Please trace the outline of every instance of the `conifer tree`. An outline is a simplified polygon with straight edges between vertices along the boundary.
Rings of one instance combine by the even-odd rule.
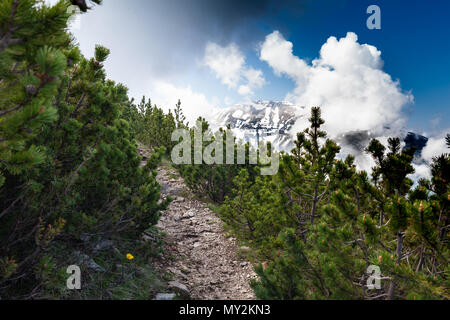
[[[384,275],[390,279],[387,286],[383,288],[384,293],[382,296],[387,299],[406,298],[416,299],[437,298],[448,296],[441,286],[446,280],[440,276],[443,269],[447,269],[449,264],[445,262],[448,256],[448,245],[445,240],[439,238],[440,223],[442,217],[441,204],[431,192],[440,189],[434,183],[430,183],[425,180],[419,181],[419,186],[409,193],[412,181],[406,176],[414,172],[412,165],[415,150],[411,148],[400,151],[400,142],[398,138],[388,140],[389,146],[389,152],[385,154],[385,148],[377,141],[373,139],[367,150],[375,159],[377,166],[373,168],[373,177],[377,187],[381,194],[382,201],[378,204],[387,220],[386,224],[381,226],[380,247],[377,252],[379,265]],[[438,182],[441,172],[436,166],[437,157],[432,166],[433,181]],[[395,238],[395,248],[390,245]],[[445,160],[445,155],[440,158]],[[426,270],[423,264],[427,265]]]
[[[275,243],[279,233],[288,223],[288,218],[284,213],[281,203],[280,191],[271,176],[256,176],[253,182],[249,175],[248,170],[242,169],[233,181],[233,191],[231,196],[225,198],[224,204],[220,206],[220,216],[234,231],[239,238],[247,242],[254,248],[259,251],[262,256],[271,256],[271,252],[276,248]]]
[[[38,146],[27,143],[34,137],[38,135],[43,125],[54,122],[57,118],[56,110],[53,106],[53,99],[67,64],[67,59],[62,50],[70,40],[65,30],[69,16],[67,12],[67,4],[63,1],[52,7],[43,6],[36,8],[36,1],[30,0],[7,0],[1,2],[0,9],[0,139],[0,187],[4,181],[5,174],[18,175],[44,161],[42,150]]]
[[[233,180],[239,173],[241,169],[247,170],[250,181],[254,182],[257,171],[256,161],[251,163],[249,155],[251,147],[249,143],[244,144],[240,141],[233,140],[234,153],[233,160],[233,164],[226,164],[226,140],[227,134],[232,131],[228,128],[228,131],[221,128],[214,134],[210,128],[209,124],[204,118],[200,117],[196,120],[196,125],[190,129],[191,143],[192,149],[191,154],[192,164],[177,166],[186,183],[194,192],[207,197],[214,202],[221,204],[227,197],[232,195],[233,184]],[[221,146],[222,152],[221,163],[217,163],[209,164],[205,163],[203,156],[209,146],[216,143]],[[195,131],[208,139],[202,139],[202,144],[197,149],[194,145],[194,139]],[[238,148],[245,151],[244,163],[238,165]],[[201,155],[202,163],[195,163],[196,152]],[[215,151],[210,154],[215,157]],[[254,148],[251,152],[255,153]]]
[[[448,299],[448,249],[449,155],[445,154],[433,159],[431,181],[421,179],[416,189],[410,190],[413,182],[407,177],[415,171],[412,165],[415,149],[401,149],[399,138],[388,138],[388,150],[377,140],[372,140],[367,149],[377,163],[372,172],[372,182],[366,172],[356,170],[353,157],[349,155],[346,160],[334,160],[339,148],[330,139],[322,145],[316,142],[318,137],[325,138],[325,133],[319,129],[324,122],[317,118],[318,110],[313,110],[312,129],[298,135],[295,148],[291,154],[283,154],[279,174],[269,179],[256,179],[254,183],[249,181],[244,169],[235,180],[234,196],[227,199],[221,209],[221,216],[239,238],[249,243],[267,263],[256,265],[255,270],[260,279],[251,282],[257,298],[265,299]],[[376,275],[380,280],[381,288],[371,288],[367,283],[373,269],[379,268],[381,273]],[[310,215],[317,185],[319,193],[314,220]]]
[[[133,129],[135,131],[136,137],[140,142],[151,148],[159,148],[164,147],[167,153],[172,149],[173,143],[171,140],[172,133],[176,127],[176,122],[172,113],[170,110],[167,114],[161,109],[151,103],[151,99],[148,99],[144,96],[139,104],[136,107],[133,103],[130,110],[131,114],[126,116],[131,118]]]
[[[372,260],[371,254],[379,233],[376,228],[376,222],[372,218],[376,209],[371,202],[371,195],[372,189],[367,176],[364,172],[358,173],[353,163],[353,159],[350,155],[344,162],[340,160],[335,163],[329,174],[331,192],[320,209],[321,215],[313,225],[309,225],[305,237],[301,237],[294,228],[287,228],[280,233],[278,242],[282,244],[272,263],[264,270],[261,264],[255,270],[261,279],[251,282],[257,296],[263,299],[366,299],[370,294],[366,285],[368,277],[366,271]]]
[[[0,60],[1,81],[0,86],[0,157],[1,184],[0,189],[0,284],[2,296],[26,298],[43,296],[48,286],[54,289],[54,283],[59,283],[59,290],[64,291],[65,282],[55,280],[67,266],[67,261],[73,258],[74,245],[85,250],[91,250],[93,245],[101,239],[114,237],[136,241],[145,229],[156,223],[162,210],[167,207],[168,201],[160,201],[160,187],[156,180],[156,166],[165,149],[155,148],[146,166],[140,167],[141,162],[129,123],[123,118],[130,104],[125,87],[107,79],[103,65],[109,54],[109,49],[96,45],[94,57],[90,59],[84,58],[67,33],[68,2],[62,1],[51,7],[40,5],[35,1],[1,1],[0,8],[1,43]]]
[[[345,162],[335,163],[335,157],[340,148],[332,141],[327,139],[323,145],[320,139],[326,138],[326,133],[320,129],[325,122],[320,118],[320,108],[313,108],[310,120],[311,127],[304,132],[298,134],[292,154],[283,156],[280,166],[280,173],[275,179],[279,185],[279,194],[283,195],[278,209],[271,212],[271,216],[276,216],[283,229],[275,242],[278,248],[271,264],[265,270],[261,265],[255,269],[260,277],[259,281],[254,281],[252,285],[257,296],[264,299],[313,299],[361,297],[364,291],[362,286],[356,286],[353,284],[361,282],[361,276],[367,263],[364,258],[367,250],[366,245],[360,242],[359,219],[363,198],[355,191],[357,178],[351,157]],[[359,206],[353,200],[358,195]],[[326,200],[335,204],[325,206]],[[359,252],[353,252],[355,247]]]
[[[292,154],[284,154],[280,162],[279,177],[285,204],[289,209],[289,213],[296,221],[296,228],[305,238],[307,230],[307,224],[313,224],[315,220],[320,216],[319,207],[321,203],[326,197],[329,191],[329,182],[328,175],[332,169],[335,157],[340,149],[334,141],[327,139],[322,146],[321,140],[326,138],[326,134],[320,127],[325,123],[321,116],[320,108],[314,107],[311,111],[311,118],[309,119],[311,126],[303,132],[297,134],[297,138]]]
[[[189,127],[189,122],[186,122],[185,124],[186,118],[181,107],[181,102],[179,99],[174,110],[175,118],[177,129],[181,128],[185,128]]]

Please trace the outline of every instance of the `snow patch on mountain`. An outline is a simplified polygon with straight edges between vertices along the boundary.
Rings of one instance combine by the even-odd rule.
[[[245,103],[236,105],[225,109],[218,114],[212,122],[212,127],[216,129],[220,127],[224,128],[229,125],[237,138],[250,143],[256,146],[258,141],[271,142],[274,147],[278,150],[290,151],[293,146],[293,136],[291,130],[296,122],[303,115],[299,115],[299,110],[304,112],[306,116],[308,112],[305,107],[300,107],[288,102],[281,102],[260,100],[258,101]]]

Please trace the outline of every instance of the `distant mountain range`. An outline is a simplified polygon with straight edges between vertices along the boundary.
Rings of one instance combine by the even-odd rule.
[[[225,127],[229,124],[237,138],[242,139],[256,145],[258,141],[269,141],[279,150],[290,150],[293,146],[293,140],[289,133],[298,118],[298,113],[299,107],[287,102],[265,101],[258,101],[244,104],[240,104],[224,109],[213,121],[213,127]],[[300,108],[305,110],[305,107]]]
[[[270,141],[274,147],[278,150],[290,151],[294,146],[292,133],[290,131],[298,119],[304,117],[308,117],[310,110],[303,106],[297,106],[288,102],[281,102],[266,100],[260,100],[254,102],[239,104],[223,109],[212,121],[212,127],[215,128],[230,126],[237,138],[256,145],[258,141]],[[344,134],[334,139],[341,145],[344,145],[357,153],[362,152],[373,137],[369,131],[353,131]],[[405,143],[405,148],[413,146],[417,148],[416,156],[420,156],[422,149],[427,145],[428,138],[412,132],[403,131],[402,137]],[[390,128],[386,128],[388,132]]]

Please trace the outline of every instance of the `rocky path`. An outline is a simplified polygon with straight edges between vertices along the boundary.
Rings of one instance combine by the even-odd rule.
[[[161,167],[157,178],[162,187],[162,196],[166,198],[169,194],[174,200],[163,214],[158,224],[159,229],[166,234],[164,238],[165,242],[163,257],[156,262],[156,267],[163,273],[169,273],[173,281],[169,285],[189,292],[192,299],[209,300],[254,299],[253,292],[249,285],[250,279],[256,276],[250,263],[238,257],[237,252],[247,248],[239,248],[234,238],[225,236],[221,219],[207,207],[205,203],[189,197],[190,193],[183,181],[173,170]]]

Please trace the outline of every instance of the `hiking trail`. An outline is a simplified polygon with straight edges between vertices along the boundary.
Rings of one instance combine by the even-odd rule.
[[[174,199],[161,217],[157,226],[164,234],[164,251],[162,255],[154,264],[161,273],[170,273],[173,281],[169,283],[176,289],[189,290],[190,299],[207,300],[248,300],[255,299],[253,292],[249,284],[251,278],[256,278],[252,265],[238,256],[237,251],[250,250],[246,247],[239,247],[235,238],[226,235],[221,219],[203,202],[195,199],[183,180],[173,168],[159,167],[157,179],[161,186],[161,195],[163,199],[170,196]]]

